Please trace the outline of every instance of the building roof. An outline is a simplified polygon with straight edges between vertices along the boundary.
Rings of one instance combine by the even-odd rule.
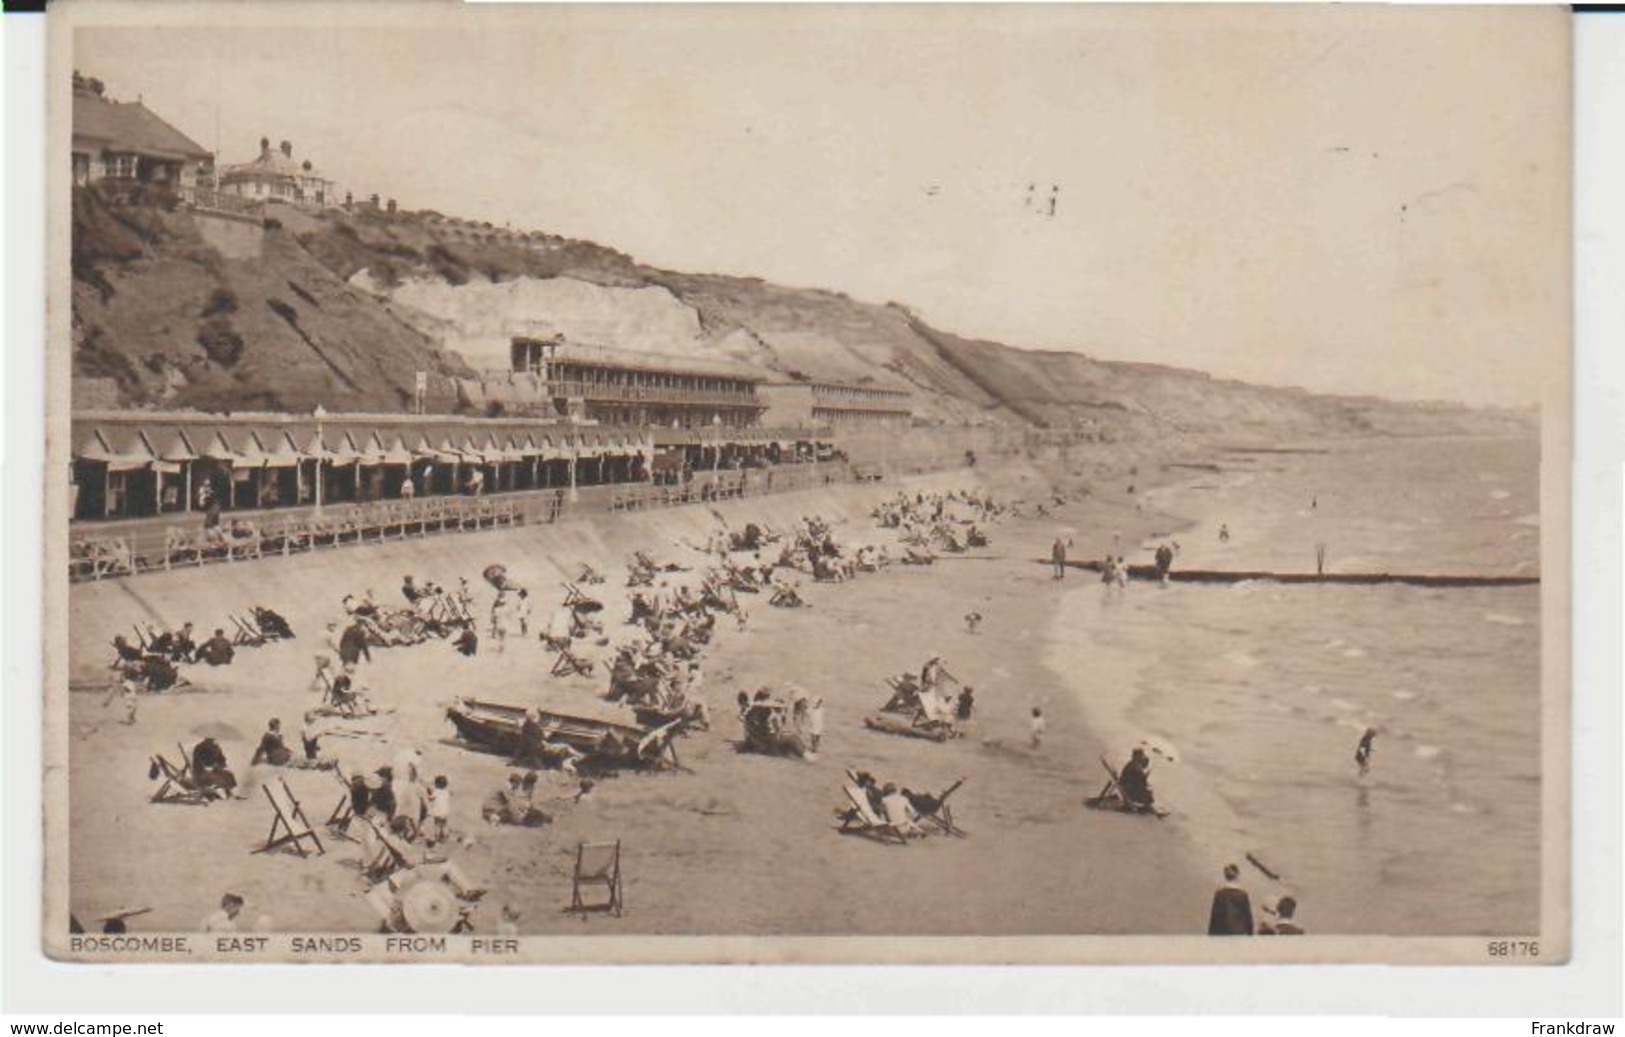
[[[249,162],[225,166],[222,170],[222,180],[244,179],[257,177],[318,179],[331,182],[314,167],[307,169],[303,168],[303,160],[298,160],[275,149],[268,149],[259,156]]]
[[[206,160],[212,154],[148,109],[140,102],[119,102],[88,94],[76,93],[73,98],[73,133],[75,137],[101,142],[109,150],[171,160]]]
[[[822,380],[807,380],[805,381],[777,381],[769,382],[764,385],[765,389],[804,388],[813,391],[820,389],[841,389],[854,390],[901,399],[909,398],[913,395],[908,391],[869,383],[841,382]]]
[[[723,378],[755,383],[763,382],[766,378],[759,370],[742,363],[728,360],[631,351],[599,346],[518,336],[515,341],[534,343],[554,348],[550,359],[560,362],[638,371]]]

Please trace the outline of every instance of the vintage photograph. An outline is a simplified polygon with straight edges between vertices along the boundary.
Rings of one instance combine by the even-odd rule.
[[[1563,962],[1568,930],[1569,31],[1563,8],[727,6],[67,5],[52,11],[45,898],[46,953],[72,961],[867,962]]]

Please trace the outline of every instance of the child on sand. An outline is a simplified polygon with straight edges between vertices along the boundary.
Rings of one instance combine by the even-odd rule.
[[[497,934],[503,936],[519,936],[518,924],[523,915],[510,904],[504,904],[501,909],[501,919],[497,926]]]
[[[136,682],[131,678],[127,677],[120,681],[104,702],[104,708],[111,705],[115,697],[119,700],[125,712],[125,717],[121,723],[128,725],[134,725],[136,721],[138,702],[138,690]]]
[[[447,838],[450,809],[450,796],[448,779],[443,775],[437,775],[426,793],[428,815],[432,825],[430,843],[444,842]]]
[[[1040,707],[1033,707],[1029,724],[1030,734],[1030,743],[1032,748],[1036,749],[1040,747],[1047,724],[1046,720]]]

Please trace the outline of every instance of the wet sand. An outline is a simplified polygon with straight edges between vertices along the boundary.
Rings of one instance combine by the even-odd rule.
[[[539,829],[491,828],[478,819],[479,802],[509,773],[505,760],[453,744],[443,705],[456,693],[505,701],[542,701],[587,712],[615,710],[598,700],[608,677],[548,679],[550,656],[532,637],[466,660],[443,642],[376,651],[362,678],[387,715],[341,725],[362,736],[323,741],[347,769],[384,764],[407,744],[423,749],[425,776],[447,775],[453,795],[454,860],[490,890],[475,917],[477,929],[490,932],[504,903],[522,912],[521,933],[839,934],[843,935],[1196,933],[1203,930],[1210,883],[1179,824],[1087,811],[1080,801],[1099,789],[1101,753],[1119,757],[1128,747],[1101,743],[1071,688],[1079,672],[1111,679],[1056,616],[1081,573],[1057,582],[1041,560],[1058,530],[1070,530],[1077,559],[1178,526],[1178,520],[1142,511],[1119,487],[1068,507],[1051,519],[1008,519],[991,527],[991,548],[922,568],[897,567],[838,586],[802,581],[809,608],[783,611],[748,598],[749,628],[738,632],[724,616],[702,662],[714,727],[679,741],[683,772],[605,779],[585,802],[558,804],[555,823]],[[264,600],[294,618],[298,640],[243,652],[228,669],[188,668],[200,691],[143,697],[134,727],[92,690],[71,694],[71,907],[86,923],[117,908],[152,907],[133,927],[146,931],[194,929],[228,888],[246,896],[249,921],[273,931],[374,931],[379,920],[362,900],[357,844],[322,833],[328,853],[316,859],[251,853],[271,821],[264,796],[200,807],[148,803],[147,755],[215,733],[240,777],[268,716],[280,716],[290,735],[319,696],[307,690],[318,633],[302,616],[337,613],[338,597],[373,586],[382,596],[398,585],[399,553],[372,562],[358,549],[331,553],[331,602]],[[848,766],[922,790],[968,779],[951,802],[967,838],[932,837],[898,849],[833,831]],[[884,679],[937,653],[976,693],[978,710],[964,738],[943,744],[871,733],[860,722],[887,698]],[[784,680],[796,682],[827,701],[824,750],[814,762],[737,753],[734,692]],[[576,842],[623,840],[627,913],[584,923],[565,913]],[[280,771],[319,827],[343,794],[332,773]],[[611,641],[626,636],[624,570],[617,565],[598,594]],[[442,583],[503,558],[509,533],[471,537],[463,572],[427,572]],[[884,541],[885,533],[854,517],[836,527],[842,542]],[[692,553],[674,543],[615,543],[616,558],[639,546],[681,561]],[[1049,716],[1043,745],[1030,748],[1026,719],[1036,704]],[[92,673],[99,645],[88,645],[74,662],[76,675]],[[537,624],[562,594],[537,585]],[[967,634],[962,617],[973,609],[986,617],[978,634]],[[543,793],[570,791],[556,775],[544,779]],[[168,592],[216,573],[184,574]],[[490,592],[481,583],[476,605],[488,607]],[[250,581],[255,569],[243,565],[231,575]]]

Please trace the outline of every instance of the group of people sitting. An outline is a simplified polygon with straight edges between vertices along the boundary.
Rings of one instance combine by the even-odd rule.
[[[572,775],[576,773],[577,765],[586,757],[583,752],[559,737],[559,728],[556,721],[544,721],[539,710],[532,708],[526,710],[519,733],[519,745],[512,762],[513,766],[532,769],[543,768],[555,768]]]
[[[889,680],[894,693],[880,711],[910,715],[916,726],[942,725],[951,728],[971,719],[975,708],[974,688],[961,683],[947,670],[940,655],[934,655],[922,665],[917,675],[912,670],[904,672]]]
[[[318,715],[315,711],[306,711],[303,717],[304,724],[299,733],[301,751],[297,754],[289,748],[279,718],[270,718],[249,765],[324,770],[333,769],[336,762],[321,755],[320,739],[327,732],[319,726]]]
[[[662,563],[656,562],[646,551],[635,551],[628,561],[628,587],[649,586],[653,584],[660,574],[686,571],[685,567],[673,562]]]
[[[238,631],[237,637],[227,637],[224,628],[216,628],[211,636],[199,643],[196,638],[194,624],[189,621],[174,629],[162,628],[151,622],[134,626],[135,641],[121,634],[111,640],[115,656],[109,667],[118,672],[120,680],[149,692],[160,692],[183,686],[187,683],[177,667],[182,664],[230,665],[235,659],[238,648],[262,645],[272,641],[291,639],[295,634],[286,619],[268,607],[254,606],[244,615],[233,615],[232,620]]]
[[[553,816],[537,807],[534,800],[538,779],[536,771],[516,772],[509,773],[507,787],[500,787],[487,796],[481,807],[481,818],[491,825],[508,825],[528,827],[539,827],[552,822]]]
[[[796,755],[815,760],[824,731],[824,700],[810,696],[799,686],[791,685],[778,695],[768,687],[759,688],[753,695],[741,690],[737,695],[738,715],[744,732],[743,747],[750,750],[772,754]]]
[[[867,771],[849,772],[848,776],[858,791],[866,800],[873,814],[902,836],[909,838],[923,837],[929,833],[921,824],[921,820],[938,815],[948,797],[959,783],[940,795],[918,792],[891,782],[882,783]],[[857,822],[855,806],[837,809],[837,814],[844,825]]]
[[[904,561],[908,564],[930,564],[934,559],[933,548],[938,547],[951,553],[961,553],[969,549],[989,546],[989,537],[977,523],[995,521],[1009,509],[989,496],[970,491],[950,491],[946,493],[917,493],[911,498],[901,492],[895,499],[882,503],[872,512],[877,524],[883,528],[898,530],[905,547]]]

